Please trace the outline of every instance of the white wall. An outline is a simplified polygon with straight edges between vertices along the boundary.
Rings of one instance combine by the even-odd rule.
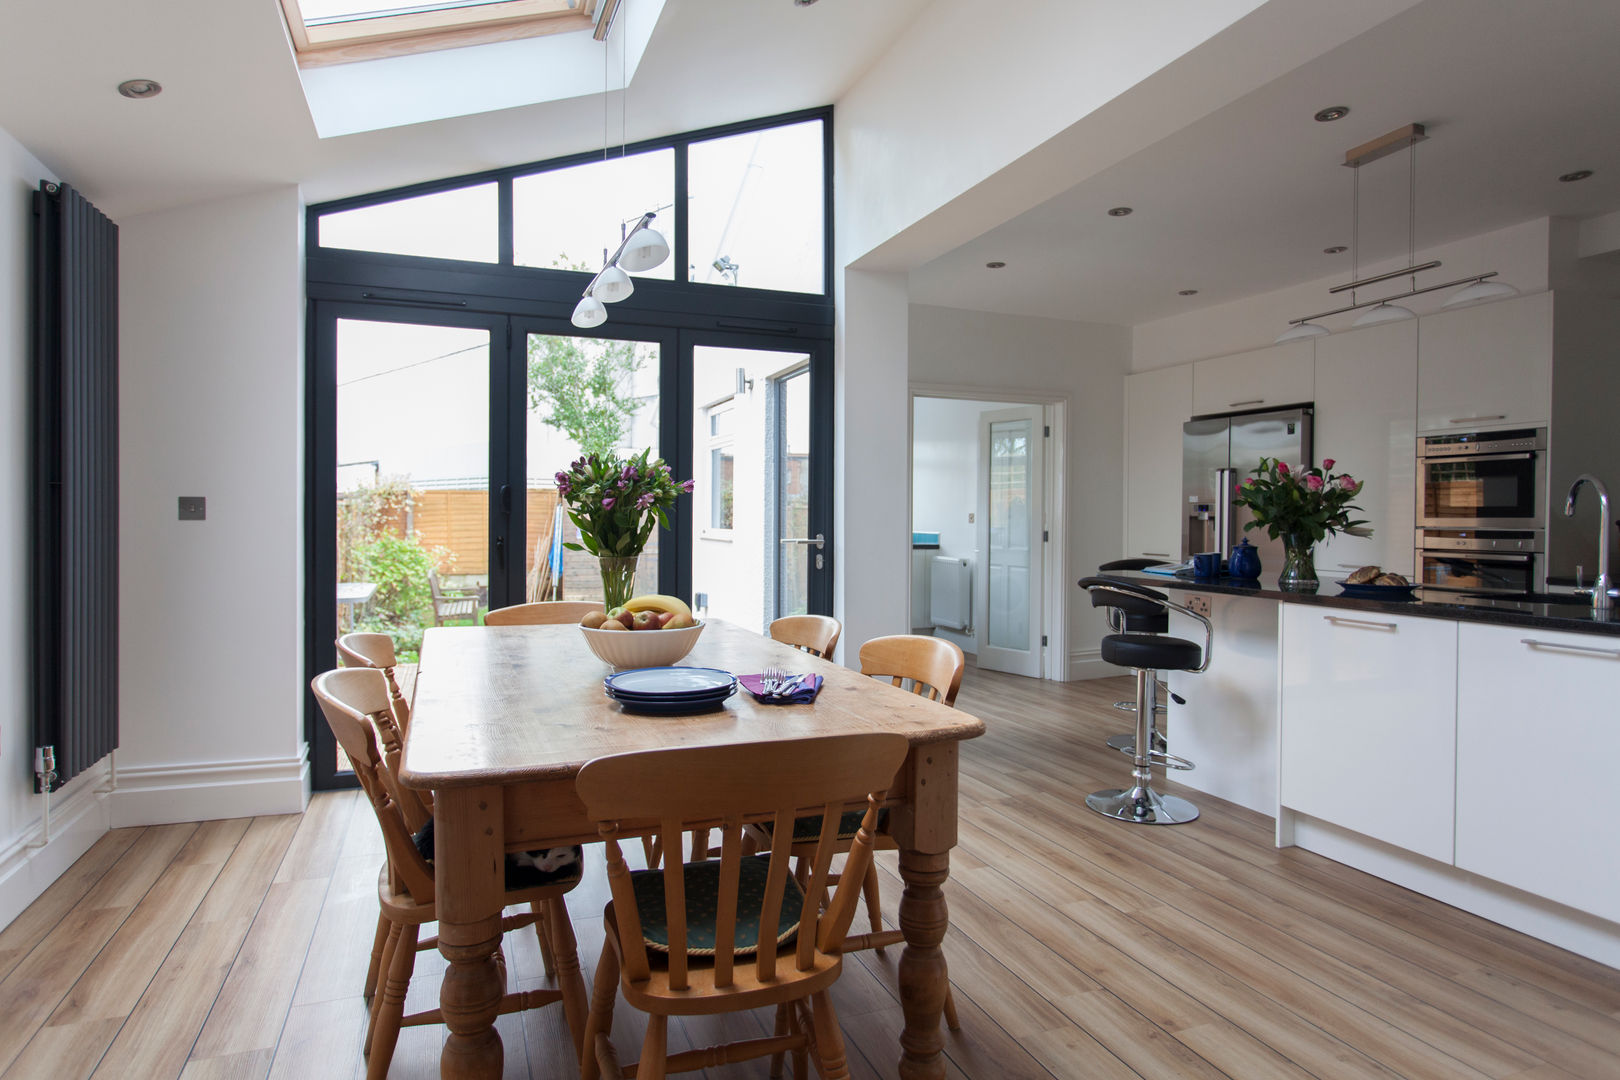
[[[121,825],[299,811],[308,795],[302,726],[303,374],[302,208],[296,187],[280,187],[261,193],[137,217],[121,224],[121,748],[114,823]],[[207,497],[207,521],[178,522],[175,501],[181,494]]]
[[[1136,326],[1133,331],[1131,371],[1148,370],[1270,345],[1291,320],[1341,306],[1349,301],[1327,293],[1328,287],[1351,279],[1350,264],[1346,260],[1335,275]],[[1553,233],[1550,219],[1543,218],[1417,251],[1417,262],[1439,259],[1443,265],[1418,277],[1418,286],[1437,284],[1488,271],[1499,271],[1499,279],[1528,294],[1549,288],[1549,259]],[[1420,316],[1438,310],[1453,290],[1442,290],[1400,301]],[[1358,292],[1362,301],[1396,294],[1410,289],[1409,279],[1402,278]],[[1405,257],[1361,267],[1361,276],[1368,276],[1408,265]],[[1360,312],[1351,312],[1319,321],[1334,332],[1348,327]]]
[[[917,305],[910,308],[909,380],[912,387],[950,386],[995,392],[979,395],[1017,398],[1020,390],[1068,396],[1066,479],[1065,486],[1067,550],[1063,578],[1066,589],[1102,562],[1120,557],[1119,508],[1122,504],[1124,375],[1129,363],[1131,332],[1129,327],[1011,316]],[[1105,622],[1071,590],[1068,594],[1067,642],[1070,678],[1112,673],[1096,657]]]
[[[31,239],[32,199],[40,181],[60,179],[5,131],[0,129],[0,575],[13,584],[13,601],[0,616],[0,927],[4,927],[107,829],[107,808],[94,792],[105,778],[105,764],[94,767],[53,795],[52,843],[42,850],[27,847],[40,835],[43,799],[33,794],[29,648],[31,620],[26,584],[32,579],[29,561],[29,373],[31,366]]]
[[[912,530],[940,533],[939,551],[927,551],[925,556],[948,556],[970,559],[978,573],[977,527],[968,517],[977,512],[977,454],[979,443],[979,415],[987,410],[1007,407],[1005,403],[946,398],[917,398],[914,402],[912,426]],[[970,654],[976,651],[976,638],[940,627],[934,633],[956,643]],[[928,607],[926,596],[919,601],[923,611]],[[920,604],[913,596],[913,606]]]

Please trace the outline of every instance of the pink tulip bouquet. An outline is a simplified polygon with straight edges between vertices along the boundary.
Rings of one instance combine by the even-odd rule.
[[[1258,467],[1236,489],[1234,505],[1248,508],[1255,519],[1245,525],[1245,530],[1264,526],[1270,538],[1285,537],[1285,542],[1312,545],[1335,533],[1353,531],[1358,535],[1371,535],[1364,519],[1351,518],[1351,512],[1361,510],[1351,502],[1365,486],[1347,473],[1333,473],[1334,459],[1325,458],[1320,467],[1291,466],[1279,460],[1263,457]]]

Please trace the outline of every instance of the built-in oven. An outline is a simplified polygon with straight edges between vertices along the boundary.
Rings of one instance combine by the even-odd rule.
[[[1544,535],[1547,429],[1537,428],[1482,433],[1437,435],[1420,439],[1417,458],[1418,474],[1416,520],[1421,529],[1456,529],[1526,530]]]
[[[1416,558],[1418,582],[1423,588],[1476,592],[1527,593],[1540,590],[1543,585],[1544,532],[1529,530],[1418,529]]]

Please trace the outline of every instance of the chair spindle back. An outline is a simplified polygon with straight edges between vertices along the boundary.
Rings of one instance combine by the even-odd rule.
[[[911,691],[952,707],[959,691],[965,666],[965,657],[960,647],[945,639],[922,635],[892,635],[872,639],[860,646],[859,657],[862,673],[869,676],[887,677],[894,687],[903,687],[909,681]]]
[[[822,658],[831,659],[842,631],[841,622],[830,616],[809,614],[782,617],[772,622],[768,629],[768,634],[772,639],[788,644]]]
[[[752,963],[759,982],[772,982],[814,968],[818,958],[837,954],[856,910],[875,832],[878,807],[909,751],[906,738],[892,732],[747,744],[678,748],[616,755],[591,761],[581,770],[575,787],[605,841],[625,979],[632,983],[646,981],[651,971],[632,883],[619,843],[620,834],[654,824],[664,851],[679,853],[684,832],[718,826],[722,834],[713,975],[716,988],[734,985],[738,967]],[[791,835],[797,818],[809,813],[819,814],[822,824],[791,959],[779,955],[780,911],[791,873],[792,846],[783,844],[770,852],[754,957],[736,955],[744,824],[772,820],[778,835]],[[673,858],[665,860],[662,875],[669,946],[668,971],[671,990],[687,989],[690,961],[684,867]],[[865,814],[830,902],[823,908],[840,817],[850,805],[865,803]]]

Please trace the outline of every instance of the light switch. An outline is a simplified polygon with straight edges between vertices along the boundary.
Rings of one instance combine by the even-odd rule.
[[[972,525],[975,521],[975,513],[971,512],[968,515],[968,523]]]
[[[181,496],[178,500],[178,519],[182,521],[201,521],[206,519],[206,497],[194,496]]]

